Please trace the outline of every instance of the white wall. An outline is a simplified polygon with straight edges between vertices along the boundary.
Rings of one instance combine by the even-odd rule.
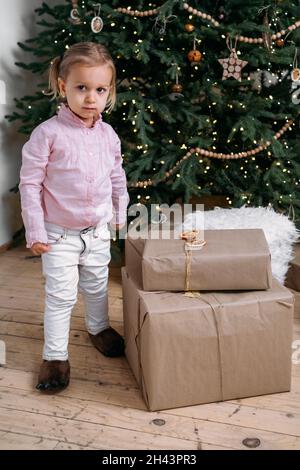
[[[23,42],[27,39],[35,36],[39,29],[34,23],[40,18],[33,10],[42,5],[42,0],[9,0],[1,3],[0,26],[0,247],[12,239],[12,235],[22,226],[19,201],[19,194],[10,193],[9,189],[18,183],[21,160],[21,148],[26,140],[25,136],[18,133],[19,122],[10,123],[3,117],[7,114],[11,114],[15,108],[14,97],[20,98],[26,94],[34,94],[35,84],[42,80],[14,65],[16,61],[29,62],[34,57],[17,46],[18,41]],[[57,0],[47,0],[47,4],[52,5],[60,2]]]

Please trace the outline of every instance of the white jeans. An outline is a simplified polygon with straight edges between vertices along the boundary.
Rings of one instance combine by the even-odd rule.
[[[94,335],[109,327],[108,310],[108,266],[110,259],[110,234],[107,224],[82,230],[71,230],[46,222],[45,226],[48,234],[48,242],[51,246],[51,251],[42,254],[43,273],[46,280],[45,290],[46,294],[44,324],[44,335],[45,341],[44,345],[43,358],[47,360],[68,360],[68,346],[70,323],[72,309],[77,300],[77,288],[83,294],[85,306],[85,321],[88,332]]]

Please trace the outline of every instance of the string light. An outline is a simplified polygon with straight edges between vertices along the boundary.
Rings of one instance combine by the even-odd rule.
[[[249,157],[254,154],[260,153],[272,144],[268,141],[259,145],[257,148],[243,152],[226,154],[214,152],[200,148],[199,147],[190,149],[176,164],[173,168],[166,173],[166,177],[170,176],[179,166],[181,163],[189,158],[194,154],[198,155],[199,154],[209,158],[228,159],[233,159]],[[160,9],[159,8],[155,8],[143,11],[133,10],[132,11],[130,6],[126,8],[118,8],[114,10],[134,17],[152,16],[158,14]],[[211,16],[191,7],[186,3],[183,4],[184,8],[194,15],[199,17],[212,23],[214,26],[219,27],[220,23]],[[300,27],[300,21],[296,21],[295,23],[287,27],[286,30],[283,29],[275,34],[273,34],[269,37],[274,41],[283,36],[288,32],[290,32]],[[278,140],[285,131],[292,130],[293,121],[289,120],[273,137],[274,140]],[[236,35],[237,39],[246,43],[263,43],[263,38],[250,38]],[[145,188],[154,182],[150,180],[130,184],[130,186],[140,186]],[[278,17],[273,20],[275,27],[278,22]],[[228,196],[227,198],[228,204],[232,205],[232,202]],[[250,196],[242,195],[241,198],[245,200]],[[283,167],[282,172],[285,173],[290,171]],[[247,179],[247,171],[245,170],[243,176]],[[207,165],[204,172],[206,172],[211,168]],[[140,53],[140,49],[136,48],[136,54]],[[182,149],[187,148],[184,143],[181,147]],[[273,100],[273,96],[269,95],[268,99]],[[149,121],[150,125],[154,125],[154,121]],[[276,162],[277,166],[281,166],[281,162]],[[176,172],[176,177],[180,178],[180,174]],[[217,103],[213,101],[212,106],[216,106]],[[238,103],[241,107],[245,108],[245,105]],[[240,126],[240,131],[243,132],[244,128]],[[137,195],[137,199],[141,199],[141,195]],[[253,155],[250,160],[256,160]],[[278,199],[284,199],[281,194]],[[227,106],[232,109],[232,105],[228,104]],[[134,132],[138,132],[138,129],[134,128]],[[112,28],[116,23],[111,23]],[[136,100],[131,100],[134,105]],[[131,121],[134,126],[136,121]],[[134,35],[139,34],[135,30]],[[160,42],[164,40],[164,38],[160,38]],[[141,38],[137,42],[142,43]],[[64,48],[69,49],[68,44]],[[198,70],[198,67],[194,67],[194,70]],[[270,150],[266,154],[271,155]],[[246,201],[250,204],[250,198]],[[286,141],[285,144],[286,148],[288,148]],[[203,163],[203,160],[199,160],[200,163]],[[193,15],[189,15],[190,20]],[[221,38],[225,38],[224,33]],[[209,77],[206,82],[210,82]],[[232,130],[236,132],[236,127]],[[213,151],[217,148],[213,146]],[[241,171],[245,168],[241,166]],[[287,180],[283,180],[284,185]],[[297,180],[294,185],[298,185]],[[290,193],[288,197],[293,197]],[[149,194],[146,199],[150,199]],[[240,51],[236,52],[239,56]],[[163,160],[159,163],[164,164]],[[268,80],[270,84],[273,81]],[[127,102],[122,104],[126,106]],[[208,124],[210,121],[208,118],[207,120]],[[275,120],[274,122],[275,126],[277,123]],[[259,168],[257,164],[256,166],[257,170]],[[68,36],[72,36],[71,32]],[[53,41],[57,44],[57,40]],[[251,80],[249,76],[247,80]],[[276,102],[280,105],[280,101]],[[29,110],[32,106],[28,106]],[[171,139],[168,143],[172,143]],[[225,168],[229,168],[227,164]],[[265,186],[269,186],[268,182]],[[202,189],[199,185],[198,189]],[[153,6],[150,3],[149,6]],[[126,27],[122,28],[126,30]],[[229,138],[227,142],[230,142]],[[207,26],[210,27],[209,23]],[[286,11],[285,15],[287,15]],[[124,74],[125,70],[123,70]],[[256,141],[254,141],[255,145]]]
[[[230,160],[244,158],[252,156],[261,152],[266,149],[271,145],[271,141],[267,141],[258,145],[256,149],[249,150],[236,153],[232,152],[229,154],[215,152],[204,149],[198,147],[190,149],[171,169],[166,172],[164,177],[158,180],[154,181],[150,179],[147,180],[129,183],[129,187],[143,187],[145,188],[154,184],[165,180],[171,176],[178,168],[182,163],[188,159],[194,154],[199,154],[209,158],[215,158],[223,160]],[[273,137],[274,140],[278,140],[284,132],[286,132],[293,122],[292,120],[288,120],[282,127]],[[276,162],[277,166],[280,166],[280,162]],[[160,163],[163,164],[166,162],[162,160]],[[257,142],[255,139],[254,141],[255,145]],[[271,155],[271,151],[267,153]],[[204,169],[204,173],[208,172]],[[228,139],[227,142],[231,142]],[[244,177],[248,177],[245,174]]]

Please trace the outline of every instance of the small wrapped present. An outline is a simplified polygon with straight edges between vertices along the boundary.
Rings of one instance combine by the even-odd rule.
[[[136,274],[142,281],[143,290],[151,291],[160,290],[172,291],[245,290],[262,290],[271,288],[272,279],[270,254],[263,230],[259,229],[244,229],[240,230],[205,230],[204,235],[204,240],[199,239],[191,232],[182,233],[182,239],[162,239],[156,240],[127,237],[125,245],[125,256],[127,272],[132,276]]]

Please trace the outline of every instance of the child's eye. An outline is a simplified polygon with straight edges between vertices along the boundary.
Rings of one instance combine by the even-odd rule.
[[[79,90],[83,90],[85,87],[86,86],[80,85],[77,87]]]
[[[101,87],[100,87],[96,90],[100,93],[105,93],[106,91],[106,89]]]

